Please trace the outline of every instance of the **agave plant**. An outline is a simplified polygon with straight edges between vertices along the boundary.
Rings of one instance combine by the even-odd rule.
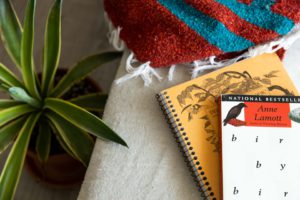
[[[0,151],[2,152],[12,143],[12,147],[1,174],[0,181],[0,199],[12,199],[16,189],[24,163],[27,151],[33,130],[38,130],[35,148],[37,154],[40,160],[46,162],[49,156],[51,144],[51,134],[55,133],[58,140],[67,153],[82,162],[85,166],[88,165],[91,153],[93,149],[94,141],[91,135],[127,146],[124,140],[120,137],[111,129],[98,117],[90,111],[103,108],[103,102],[106,98],[105,95],[97,93],[90,94],[67,100],[62,98],[74,85],[84,79],[90,72],[103,64],[112,60],[120,56],[120,54],[111,52],[94,55],[86,58],[76,64],[55,84],[54,81],[59,63],[61,44],[61,22],[62,0],[55,0],[48,16],[45,33],[43,59],[41,77],[39,79],[36,71],[33,57],[34,37],[34,20],[35,16],[36,0],[29,0],[26,7],[23,28],[20,24],[14,8],[9,0],[0,0],[0,28],[2,40],[5,48],[19,70],[22,76],[21,80],[7,67],[0,63],[0,88],[10,96],[10,99],[0,99]]]

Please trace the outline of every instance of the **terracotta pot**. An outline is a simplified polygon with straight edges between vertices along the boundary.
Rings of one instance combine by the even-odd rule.
[[[86,169],[84,165],[70,156],[66,153],[55,155],[50,155],[48,160],[46,163],[42,163],[38,158],[36,153],[28,149],[26,157],[26,162],[25,166],[32,176],[39,182],[45,185],[57,188],[64,188],[71,187],[77,184],[82,182],[86,171]]]
[[[49,186],[56,188],[66,188],[71,187],[77,184],[82,182],[85,176],[86,168],[82,163],[76,160],[65,152],[60,146],[58,147],[60,150],[56,152],[49,155],[49,159],[44,163],[39,160],[35,151],[35,144],[36,136],[35,132],[34,132],[30,144],[26,155],[25,166],[31,175],[39,182],[44,185]],[[92,92],[102,92],[101,88],[90,78],[86,78],[86,83],[92,88]],[[57,71],[60,77],[66,73],[67,70],[61,69]],[[74,94],[69,92],[66,98],[72,98]],[[53,142],[53,138],[51,144],[57,148],[58,142]],[[87,94],[91,92],[85,91],[84,93]],[[79,91],[75,89],[74,91]]]

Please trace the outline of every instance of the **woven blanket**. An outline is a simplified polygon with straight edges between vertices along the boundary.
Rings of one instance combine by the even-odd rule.
[[[143,87],[140,79],[134,79],[122,85],[113,85],[109,97],[105,110],[103,119],[123,138],[128,142],[129,149],[113,143],[97,140],[84,182],[79,195],[78,200],[198,200],[203,199],[195,184],[174,139],[155,98],[156,93],[171,86],[185,81],[189,79],[184,67],[178,67],[178,72],[173,83],[163,79],[161,83],[155,82],[147,88]],[[300,70],[299,66],[300,60],[300,41],[288,50],[284,63],[296,85],[300,90]],[[125,54],[118,71],[117,78],[123,76],[126,72],[124,68],[128,54]],[[167,69],[157,69],[163,75],[167,73]]]
[[[138,60],[142,62],[151,62],[151,67],[156,67],[169,66],[174,64],[191,62],[195,60],[200,60],[212,56],[218,56],[233,52],[242,52],[254,46],[270,41],[274,40],[287,34],[300,22],[300,0],[105,0],[105,9],[110,19],[115,27],[120,27],[120,36],[130,50],[132,50]]]

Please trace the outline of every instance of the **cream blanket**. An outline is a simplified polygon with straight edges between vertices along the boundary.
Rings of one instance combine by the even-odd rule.
[[[155,94],[164,89],[189,79],[185,68],[176,68],[175,81],[171,83],[166,80],[160,83],[154,82],[149,88],[143,86],[143,82],[138,78],[127,82],[119,86],[113,85],[111,90],[109,99],[104,114],[104,120],[118,133],[128,142],[130,149],[109,142],[97,141],[87,173],[78,198],[80,200],[170,200],[188,200],[201,199],[196,187],[174,140],[162,113],[155,98]],[[285,60],[285,64],[299,89],[300,87],[299,79],[300,75],[300,41],[289,50]],[[121,77],[126,73],[124,69],[125,59],[128,53],[125,53],[116,77]],[[162,69],[158,72],[166,77],[167,69]]]

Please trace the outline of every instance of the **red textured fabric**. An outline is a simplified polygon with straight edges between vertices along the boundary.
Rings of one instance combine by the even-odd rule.
[[[277,1],[272,7],[272,11],[276,13],[281,14],[288,17],[288,18],[293,20],[294,21],[298,23],[300,22],[300,16],[299,12],[300,4],[300,0],[277,0]]]
[[[119,26],[123,27],[120,37],[126,42],[127,47],[134,52],[139,61],[144,62],[151,61],[151,66],[156,67],[169,66],[173,64],[191,62],[189,61],[197,60],[202,57],[208,57],[212,55],[219,55],[223,53],[220,49],[210,44],[187,26],[183,23],[178,23],[178,19],[173,15],[164,7],[159,4],[154,0],[143,1],[139,0],[110,0],[105,2],[105,9],[109,14],[109,16],[115,26]]]
[[[257,44],[263,42],[272,40],[278,37],[279,35],[275,32],[271,30],[266,30],[250,23],[243,19],[238,16],[228,8],[225,6],[217,2],[210,0],[186,0],[186,2],[202,12],[210,16],[211,16],[221,22],[231,31]],[[244,28],[247,27],[247,29]],[[213,9],[210,8],[215,8]]]
[[[240,52],[228,53],[224,54],[218,47],[211,44],[174,15],[170,11],[155,0],[104,0],[105,9],[109,16],[115,27],[120,26],[122,29],[120,35],[121,39],[125,42],[128,48],[133,51],[137,59],[142,62],[150,61],[152,67],[168,67],[173,64],[185,63],[203,59],[213,55],[219,58],[226,58],[230,55],[240,54]],[[232,32],[256,44],[267,42],[279,37],[277,33],[271,30],[266,30],[248,22],[239,17],[228,8],[214,0],[184,0],[184,1],[203,13],[221,22],[228,29]],[[286,16],[296,22],[300,22],[300,0],[277,0],[272,7],[273,12]],[[246,4],[250,4],[252,0],[239,0]]]
[[[286,52],[283,48],[281,49],[280,49],[276,52],[280,59],[283,60],[285,55],[285,51]]]

